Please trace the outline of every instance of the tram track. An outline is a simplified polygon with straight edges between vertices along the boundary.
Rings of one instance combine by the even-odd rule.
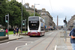
[[[49,47],[53,41],[57,34],[56,34],[48,45],[45,50],[48,50]]]
[[[37,46],[42,42],[51,36],[50,34],[49,36],[40,41],[29,49],[30,50],[31,50]],[[47,46],[45,49],[46,50],[48,50],[48,48],[51,44],[55,37],[56,37],[57,33],[56,33],[49,44]]]

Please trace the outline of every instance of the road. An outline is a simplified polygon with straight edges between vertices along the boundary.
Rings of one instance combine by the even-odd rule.
[[[50,32],[46,32],[45,35],[46,36],[40,37],[32,37],[26,36],[21,39],[16,39],[18,40],[11,41],[4,43],[0,44],[0,50],[38,50],[39,47],[39,50],[53,50],[57,47],[54,46],[59,45],[60,45],[59,39],[60,41],[59,33],[62,31],[48,31]],[[58,48],[58,50],[59,50],[59,49]]]

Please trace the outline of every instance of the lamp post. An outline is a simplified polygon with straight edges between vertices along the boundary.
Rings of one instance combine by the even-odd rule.
[[[22,23],[23,11],[23,7],[21,5],[21,35],[22,33]],[[23,4],[23,0],[22,0],[22,2]]]
[[[39,4],[34,4],[34,17],[35,15],[35,5],[41,5]]]
[[[66,16],[64,22],[65,23],[64,27],[65,25],[65,34],[64,32],[65,42],[68,40],[66,39],[67,37],[67,25]]]
[[[7,24],[7,28],[9,33],[9,15],[8,13],[6,16],[5,14],[5,21]],[[9,34],[8,32],[7,35],[9,38]]]

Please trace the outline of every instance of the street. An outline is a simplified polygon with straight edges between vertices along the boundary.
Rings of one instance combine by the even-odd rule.
[[[65,38],[60,38],[60,32],[62,32],[63,30],[55,30],[55,31],[50,31],[45,33],[45,36],[42,36],[42,37],[29,37],[29,36],[25,36],[22,39],[17,39],[17,40],[9,41],[9,42],[2,43],[0,44],[0,50],[67,50],[65,48],[66,47],[66,44],[63,42],[64,41],[63,39]],[[58,48],[57,46],[59,46]],[[63,46],[64,46],[64,47]],[[62,47],[63,47],[63,48]],[[39,48],[39,49],[38,48]],[[62,48],[62,49],[61,49]]]

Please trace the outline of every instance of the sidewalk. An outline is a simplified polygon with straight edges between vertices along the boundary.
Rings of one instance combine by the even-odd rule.
[[[67,46],[68,50],[73,50],[72,47],[71,42],[70,44],[70,39],[69,35],[70,31],[67,31],[68,34],[67,41],[65,42]]]
[[[16,35],[10,34],[12,35],[9,35],[8,39],[4,40],[0,40],[0,43],[9,42],[7,41],[17,40],[23,38],[23,36]],[[6,39],[8,37],[6,36],[5,36]],[[1,36],[0,38],[5,39],[3,38],[5,37],[2,38]]]
[[[65,50],[73,50],[72,47],[71,43],[70,42],[70,36],[69,35],[70,31],[67,31],[67,37],[65,42],[64,32],[61,32],[61,36],[60,37],[64,39],[63,43],[64,41],[64,45],[65,43],[67,47],[66,46],[67,49]]]

